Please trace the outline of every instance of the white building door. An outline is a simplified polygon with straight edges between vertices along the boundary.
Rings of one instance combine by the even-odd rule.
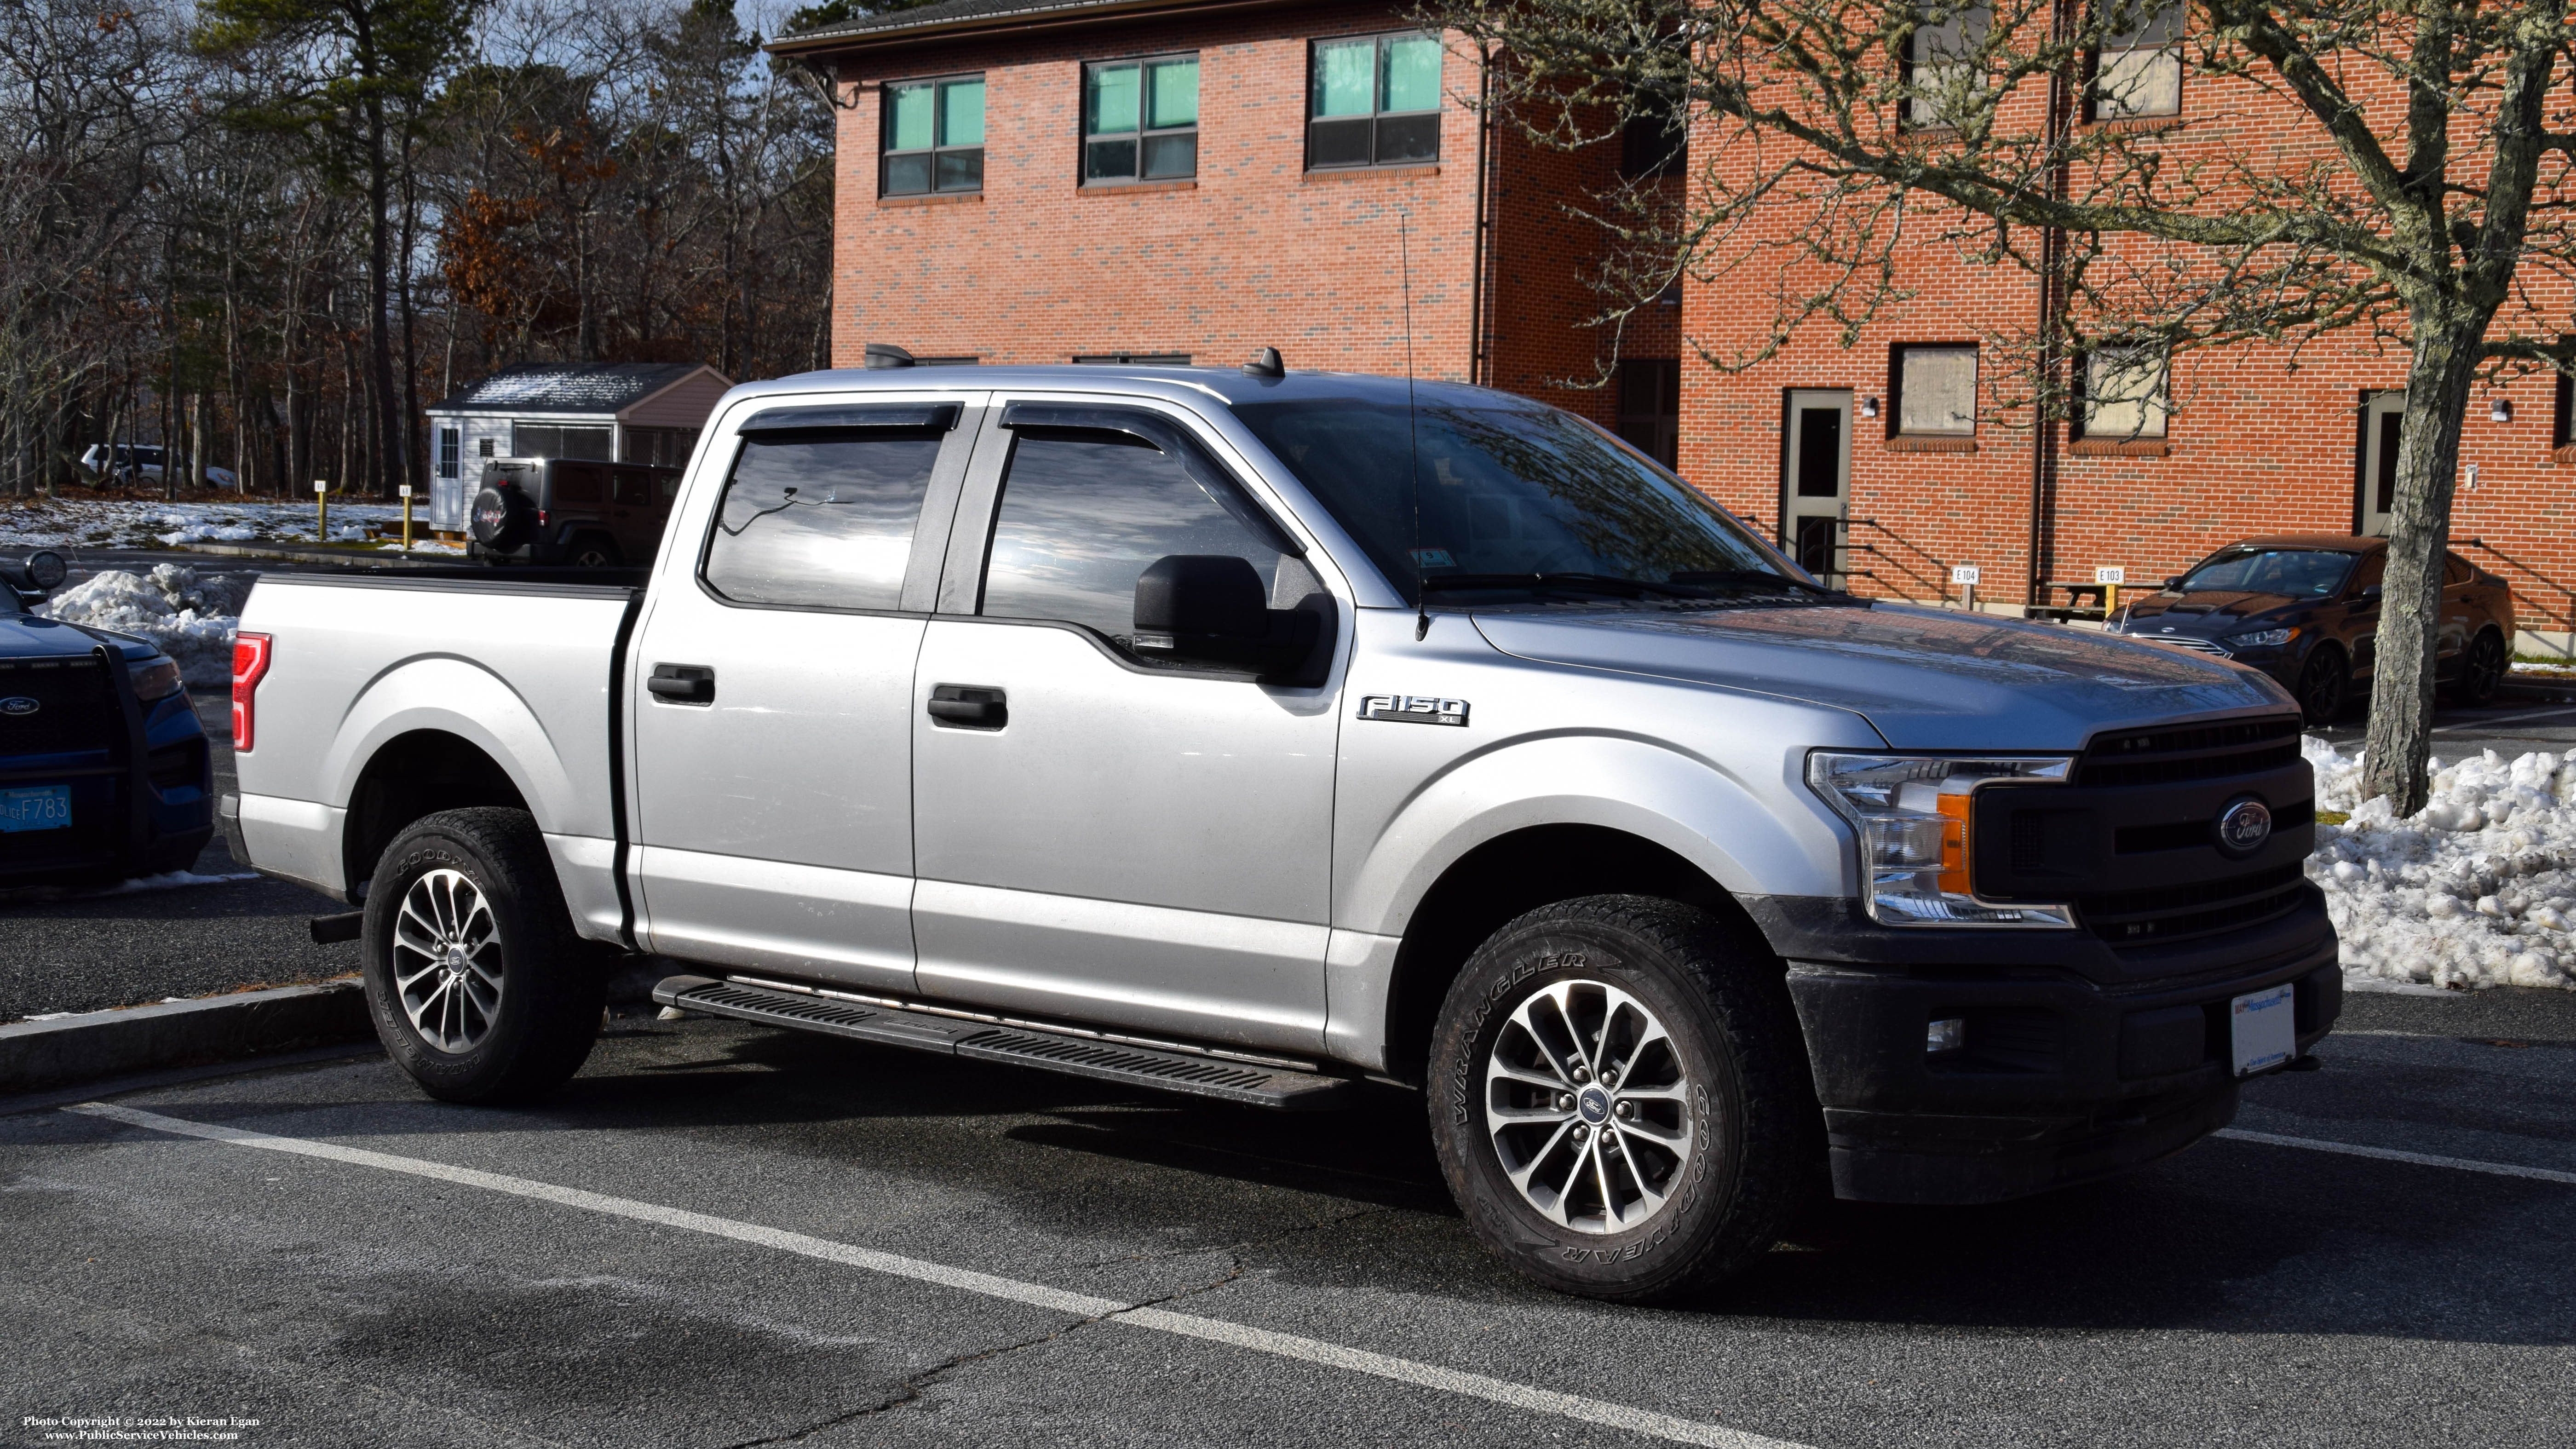
[[[1850,473],[1852,404],[1848,390],[1792,390],[1787,393],[1785,412],[1786,439],[1782,484],[1782,546],[1801,567],[1825,582],[1840,585],[1850,562],[1840,550],[1848,511]]]
[[[2361,535],[2385,536],[2389,530],[2397,473],[2401,427],[2406,394],[2403,390],[2388,390],[2371,393],[2364,404],[2357,509]]]

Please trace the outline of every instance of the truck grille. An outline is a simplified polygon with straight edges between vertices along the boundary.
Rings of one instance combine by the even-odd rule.
[[[38,706],[29,713],[0,712],[0,757],[120,748],[124,738],[124,721],[106,677],[94,658],[77,658],[65,660],[0,661],[0,699],[29,699]]]
[[[2079,896],[2076,906],[2084,922],[2095,934],[2116,945],[2160,943],[2244,928],[2278,918],[2298,908],[2307,894],[2303,868],[2293,864],[2227,880],[2148,890]]]
[[[2299,760],[2301,725],[2295,717],[2122,733],[2095,741],[2078,765],[2075,783],[2088,787],[2117,788],[2219,779],[2231,776],[2260,774],[2284,767]]]

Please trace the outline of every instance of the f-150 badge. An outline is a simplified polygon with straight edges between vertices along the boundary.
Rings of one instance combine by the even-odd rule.
[[[1462,699],[1378,694],[1364,696],[1358,715],[1359,719],[1457,726],[1468,724],[1469,704]]]

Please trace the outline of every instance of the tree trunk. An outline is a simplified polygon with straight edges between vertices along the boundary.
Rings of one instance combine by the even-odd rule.
[[[388,314],[391,308],[390,259],[390,183],[384,122],[380,105],[369,105],[369,217],[368,386],[372,444],[367,477],[376,495],[389,498],[405,451],[396,415],[398,408]]]
[[[2492,309],[2455,307],[2446,315],[2417,314],[2417,339],[2410,363],[2378,629],[2371,711],[2365,742],[2364,795],[2388,797],[2398,818],[2420,812],[2430,792],[2427,771],[2448,532],[2462,425]]]

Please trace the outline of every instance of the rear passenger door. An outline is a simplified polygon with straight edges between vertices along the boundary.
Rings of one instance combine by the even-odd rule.
[[[962,505],[935,618],[928,625],[912,694],[917,872],[914,919],[922,989],[943,998],[1248,1045],[1315,1050],[1322,1039],[1339,658],[1310,687],[1259,683],[1248,676],[1142,659],[1132,647],[1137,576],[1167,554],[1237,554],[1269,584],[1271,607],[1339,611],[1314,567],[1194,431],[1169,416],[1132,408],[1023,403],[990,414]]]
[[[837,406],[769,407],[744,422],[720,487],[698,491],[672,526],[683,531],[661,558],[650,610],[633,645],[637,874],[651,949],[693,961],[761,969],[885,990],[912,990],[911,684],[957,494],[973,444],[982,394]]]

